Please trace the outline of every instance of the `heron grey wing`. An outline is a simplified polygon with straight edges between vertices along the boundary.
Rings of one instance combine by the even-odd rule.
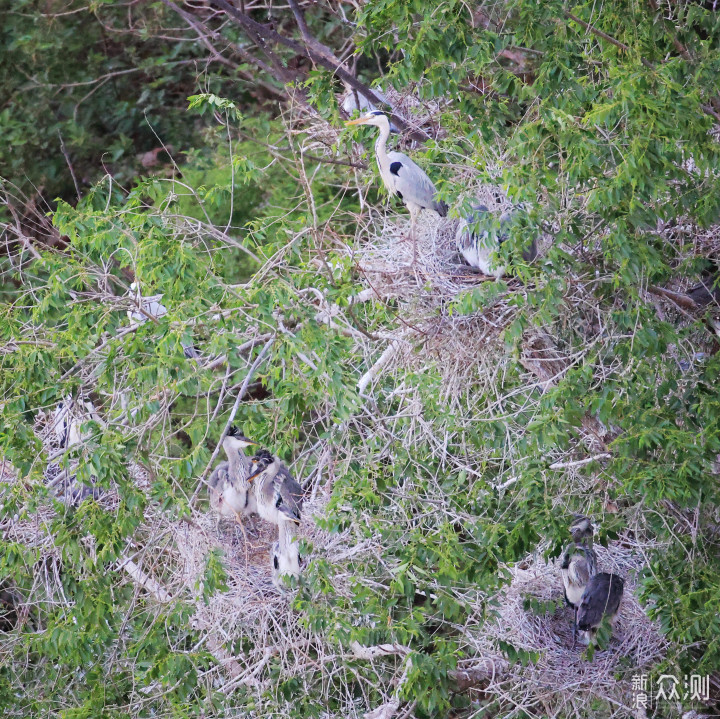
[[[578,585],[583,586],[587,585],[591,577],[590,565],[585,557],[581,555],[576,555],[570,565],[570,572],[573,582]]]
[[[390,171],[395,192],[399,194],[405,203],[413,203],[422,208],[435,209],[435,203],[436,188],[425,172],[405,154],[397,152],[389,152],[388,156],[390,160]]]
[[[222,461],[213,471],[208,479],[208,487],[211,489],[216,489],[221,479],[223,480],[227,478],[228,474],[228,467],[229,463],[226,461]]]
[[[277,489],[279,496],[279,501],[277,508],[292,519],[300,520],[303,502],[303,491],[301,486],[292,476],[287,468],[283,467],[278,472],[275,479]]]
[[[600,573],[591,578],[584,592],[578,614],[578,626],[583,630],[591,629],[600,625],[604,615],[613,615],[617,612],[622,595],[624,584],[622,579],[608,573]]]

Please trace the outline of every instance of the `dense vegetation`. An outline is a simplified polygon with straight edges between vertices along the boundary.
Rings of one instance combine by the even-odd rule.
[[[583,692],[530,702],[488,689],[485,675],[464,684],[457,669],[478,668],[485,624],[492,622],[513,568],[534,553],[557,558],[573,511],[595,516],[601,544],[628,547],[640,558],[633,591],[668,644],[642,671],[653,676],[720,673],[719,358],[714,313],[686,293],[702,279],[711,287],[720,257],[720,16],[711,2],[674,1],[582,3],[371,0],[364,3],[147,2],[3,1],[0,169],[3,195],[0,303],[0,442],[4,461],[0,497],[0,706],[7,717],[361,716],[379,707],[383,716],[580,716],[616,716],[627,712],[634,657],[606,681],[619,687],[615,703]],[[453,294],[428,275],[408,289],[352,301],[374,281],[360,250],[388,230],[374,159],[353,141],[370,146],[371,134],[341,132],[340,80],[390,88],[412,101],[395,118],[411,155],[429,170],[457,218],[469,188],[492,185],[530,209],[515,226],[506,256],[542,232],[548,237],[540,262],[517,265],[514,279],[469,284]],[[226,627],[221,651],[193,616],[234,586],[228,550],[208,552],[201,582],[183,582],[177,527],[197,525],[207,511],[201,487],[220,434],[233,416],[245,433],[277,451],[318,497],[317,532],[307,538],[308,563],[298,592],[281,601],[270,652],[248,621]],[[89,440],[59,459],[47,448],[47,417],[67,395],[91,397],[104,422],[88,422]],[[59,501],[48,481],[48,463],[72,460],[107,493],[74,507]],[[129,329],[130,282],[163,297],[167,315]],[[223,653],[261,658],[256,674],[225,692]],[[497,639],[492,646],[515,665],[538,662],[534,648]],[[169,599],[126,570],[130,557],[171,594]],[[375,363],[391,346],[405,348],[384,370]],[[202,362],[184,356],[187,343],[201,348]],[[361,649],[393,645],[369,658]]]

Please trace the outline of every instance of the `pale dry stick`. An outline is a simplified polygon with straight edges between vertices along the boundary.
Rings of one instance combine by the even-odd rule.
[[[147,574],[133,561],[129,559],[123,558],[119,567],[120,569],[124,569],[136,583],[145,589],[160,603],[167,603],[171,601],[172,597],[168,591],[158,582]]]
[[[580,460],[561,462],[556,462],[549,465],[549,469],[553,470],[583,466],[602,459],[608,459],[612,458],[612,455],[608,453],[602,453]]]
[[[407,655],[403,664],[403,671],[394,691],[391,699],[379,707],[369,712],[365,713],[364,719],[392,719],[396,714],[400,705],[400,693],[407,680],[409,672],[412,667],[412,657]]]
[[[361,378],[358,382],[357,386],[359,394],[363,394],[372,380],[377,377],[382,370],[392,359],[399,350],[402,344],[408,341],[404,339],[412,330],[409,328],[405,328],[391,342],[380,357],[374,364]]]
[[[216,459],[225,438],[233,422],[241,401],[246,392],[252,377],[255,372],[262,363],[265,357],[275,340],[274,335],[266,343],[248,372],[239,391],[227,422],[209,462],[200,478],[198,485],[190,500],[190,506],[194,503],[201,488],[206,482],[206,478]]]

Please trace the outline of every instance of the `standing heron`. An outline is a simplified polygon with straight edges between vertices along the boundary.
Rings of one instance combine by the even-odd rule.
[[[232,426],[223,440],[222,445],[228,459],[217,466],[208,480],[208,487],[211,508],[222,517],[234,518],[240,523],[243,530],[242,517],[256,511],[254,495],[251,489],[249,479],[254,467],[250,458],[245,455],[244,449],[258,444],[242,435],[236,427]]]
[[[75,399],[68,394],[57,406],[53,413],[52,420],[52,427],[60,449],[69,450],[87,442],[93,436],[88,423],[93,422],[103,429],[105,425],[91,400]],[[101,494],[101,489],[95,485],[96,477],[91,475],[89,484],[79,481],[75,473],[78,461],[72,460],[50,481],[50,487],[60,483],[64,490],[64,501],[74,506],[79,505],[86,498],[90,496],[96,500]],[[51,475],[57,466],[52,463],[47,467],[47,474]]]
[[[592,576],[582,596],[576,621],[578,627],[584,634],[588,645],[605,617],[609,617],[611,628],[618,612],[624,589],[624,581],[617,575],[605,572],[601,572]]]
[[[513,223],[517,210],[508,211],[502,214],[499,219],[499,227],[493,227],[494,222],[485,204],[475,203],[471,205],[471,213],[459,223],[456,233],[456,244],[459,251],[470,266],[479,269],[483,274],[499,278],[505,275],[507,268],[499,260],[497,255],[501,244],[509,238],[509,229]],[[537,256],[537,244],[534,237],[532,242],[522,253],[523,259],[527,262],[533,261]]]
[[[583,515],[576,515],[574,520],[570,527],[570,532],[573,540],[564,551],[561,566],[561,572],[566,603],[574,609],[573,638],[573,647],[576,643],[578,624],[578,613],[587,586],[596,571],[596,556],[592,546],[592,538],[594,530],[591,520]]]
[[[302,488],[279,459],[263,448],[251,460],[254,466],[254,470],[247,481],[253,484],[254,497],[256,502],[257,512],[262,518],[278,526],[285,522],[299,524],[300,520],[303,501],[302,496]]]
[[[302,508],[302,489],[279,459],[266,450],[260,450],[252,460],[255,470],[249,481],[253,482],[253,487],[258,513],[262,518],[278,526],[278,541],[273,544],[271,553],[273,584],[283,590],[282,575],[300,577],[299,546],[296,534],[300,521]]]
[[[413,244],[413,266],[417,260],[417,239],[415,231],[416,219],[422,209],[431,209],[441,217],[447,217],[448,206],[443,202],[436,199],[436,188],[425,172],[405,154],[387,150],[387,143],[390,133],[390,123],[386,115],[380,111],[374,110],[357,119],[346,122],[346,126],[364,124],[376,126],[380,131],[375,144],[376,159],[382,180],[389,193],[397,195],[404,203],[410,213],[411,219],[410,233]]]

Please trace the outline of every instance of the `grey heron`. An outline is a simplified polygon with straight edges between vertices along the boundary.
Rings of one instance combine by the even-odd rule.
[[[300,564],[299,543],[297,539],[295,525],[290,522],[282,522],[278,528],[278,539],[271,547],[272,569],[272,576],[273,584],[279,589],[285,589],[283,576],[290,576],[299,579],[300,573]]]
[[[378,109],[370,99],[350,86],[346,81],[344,84],[346,93],[342,102],[342,108],[350,117],[357,111],[364,113],[377,111]],[[388,104],[387,98],[380,87],[373,89],[374,94],[382,101]]]
[[[429,177],[416,163],[403,153],[387,150],[387,143],[390,133],[390,122],[384,113],[374,110],[357,119],[346,122],[346,126],[365,124],[380,128],[375,145],[376,158],[380,174],[384,184],[389,193],[399,196],[410,213],[411,219],[410,233],[413,244],[413,265],[417,263],[417,240],[415,232],[416,219],[422,209],[432,210],[442,217],[447,217],[448,205],[436,198],[437,191]]]
[[[230,491],[229,484],[228,462],[224,461],[214,469],[208,480],[208,486],[209,500],[211,509],[217,513],[220,518],[224,517],[236,519],[237,515],[230,502],[226,501],[225,496]]]
[[[91,431],[86,425],[91,421],[97,423],[101,427],[106,427],[91,400],[75,399],[68,394],[57,406],[52,415],[52,427],[60,449],[69,450],[87,441],[91,436]],[[64,489],[64,502],[76,506],[89,496],[97,499],[100,495],[100,490],[95,484],[95,477],[91,476],[89,485],[78,480],[76,474],[77,462],[73,461],[58,473],[51,481],[51,487],[61,482]],[[52,462],[47,469],[47,474],[52,475],[59,467]]]
[[[149,319],[158,319],[166,315],[168,311],[166,307],[160,301],[164,295],[142,296],[139,283],[133,282],[130,286],[130,295],[138,309],[127,311],[127,315],[131,321],[140,325],[145,323]],[[198,359],[200,356],[198,349],[191,344],[183,342],[181,344],[184,355],[187,359]]]
[[[251,460],[255,468],[248,481],[252,483],[258,513],[263,519],[279,526],[288,521],[299,525],[303,501],[302,496],[302,488],[279,459],[266,450],[260,450]]]
[[[568,606],[573,607],[574,612],[573,635],[573,647],[576,643],[578,624],[578,613],[585,590],[596,571],[596,557],[592,545],[592,537],[594,529],[590,519],[582,515],[576,515],[574,520],[570,527],[570,532],[573,540],[564,551],[561,564],[561,574],[563,582],[565,599]]]
[[[507,269],[498,256],[500,245],[509,237],[509,229],[513,222],[517,209],[503,213],[499,219],[499,226],[492,216],[487,207],[480,203],[473,203],[471,207],[471,213],[459,223],[456,233],[456,246],[469,265],[478,269],[484,274],[494,277],[498,279],[506,274]],[[527,262],[532,262],[537,256],[537,244],[534,237],[531,244],[523,250],[522,257]]]
[[[245,448],[256,445],[253,441],[243,436],[236,427],[232,426],[223,440],[222,445],[228,459],[218,465],[211,475],[208,481],[208,488],[211,508],[221,516],[234,518],[242,525],[242,517],[256,511],[254,495],[251,489],[249,480],[253,467],[250,459],[243,453]]]
[[[577,625],[584,634],[588,644],[596,633],[604,618],[608,617],[612,627],[618,611],[624,590],[624,581],[617,575],[605,572],[601,572],[591,577],[583,594],[577,615]]]

